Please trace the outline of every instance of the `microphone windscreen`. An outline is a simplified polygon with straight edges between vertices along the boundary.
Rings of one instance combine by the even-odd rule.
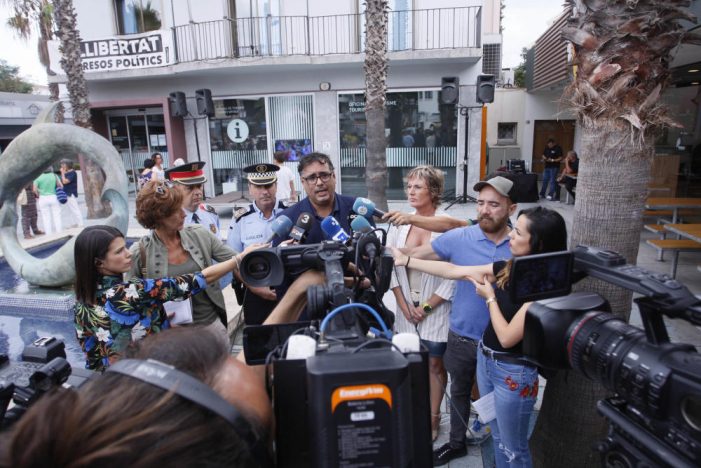
[[[355,201],[353,206],[353,210],[357,213],[369,219],[373,216],[379,217],[380,218],[384,216],[386,213],[378,209],[377,210],[375,203],[369,199],[361,197],[358,197]]]
[[[364,217],[369,219],[373,216],[375,209],[375,204],[371,200],[364,198],[359,197],[355,201],[353,205],[353,211]]]
[[[359,216],[354,219],[351,223],[351,227],[354,232],[363,232],[361,233],[370,232],[373,228],[369,221],[365,217]]]
[[[296,224],[296,226],[302,227],[305,231],[309,231],[313,223],[313,217],[310,213],[306,212],[302,212],[298,218]]]
[[[339,241],[343,243],[347,242],[350,238],[349,234],[345,232],[343,228],[333,216],[328,216],[321,222],[321,227],[324,232],[330,240]]]
[[[314,218],[310,213],[306,212],[302,212],[298,218],[296,224],[291,230],[289,236],[297,242],[302,243],[305,238],[307,234],[311,229],[313,222]]]
[[[281,215],[274,220],[271,224],[271,228],[273,232],[273,236],[275,235],[283,239],[287,237],[293,226],[292,221],[286,215]]]

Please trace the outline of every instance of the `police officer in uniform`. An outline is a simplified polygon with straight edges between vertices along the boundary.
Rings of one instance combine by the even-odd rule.
[[[236,211],[232,219],[226,243],[236,251],[241,251],[250,244],[264,242],[269,239],[272,233],[271,224],[278,214],[288,207],[276,199],[277,187],[277,172],[279,168],[272,164],[255,164],[242,169],[248,176],[250,198],[254,201],[249,206]],[[261,324],[269,314],[277,303],[276,294],[270,287],[255,287],[244,285],[239,277],[234,279],[233,286],[239,302],[242,306],[246,325],[252,325]]]
[[[219,217],[214,208],[210,205],[203,203],[204,195],[204,190],[203,185],[207,180],[204,174],[203,167],[206,162],[192,162],[173,167],[165,171],[165,177],[173,183],[183,195],[183,207],[186,213],[185,224],[200,224],[206,227],[216,236],[221,238],[220,222]]]

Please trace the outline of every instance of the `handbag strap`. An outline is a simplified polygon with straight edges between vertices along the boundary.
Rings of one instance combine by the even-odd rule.
[[[147,260],[145,248],[140,239],[138,243],[140,255],[138,264],[140,273],[142,279],[145,279],[147,274],[147,266],[146,264]]]

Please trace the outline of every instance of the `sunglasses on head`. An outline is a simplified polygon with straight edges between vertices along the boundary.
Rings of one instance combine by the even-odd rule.
[[[159,182],[155,189],[158,194],[164,195],[166,194],[166,190],[171,188],[175,185],[171,182],[172,181],[166,180]]]

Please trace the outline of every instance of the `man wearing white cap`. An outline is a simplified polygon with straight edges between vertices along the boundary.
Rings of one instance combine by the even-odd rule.
[[[249,194],[253,201],[248,207],[241,208],[234,213],[227,238],[227,244],[236,251],[241,251],[253,243],[265,242],[272,235],[272,222],[286,207],[283,202],[276,199],[278,165],[262,163],[246,167],[242,170],[247,174]],[[243,284],[239,276],[232,284],[243,310],[245,323],[249,325],[261,324],[277,303],[275,291],[269,287],[254,287]]]
[[[186,213],[185,224],[200,224],[206,227],[216,236],[221,238],[220,222],[219,217],[214,208],[207,204],[203,203],[204,193],[203,185],[207,180],[204,174],[203,167],[206,162],[193,162],[173,167],[165,171],[165,177],[173,183],[183,195],[183,207]]]

